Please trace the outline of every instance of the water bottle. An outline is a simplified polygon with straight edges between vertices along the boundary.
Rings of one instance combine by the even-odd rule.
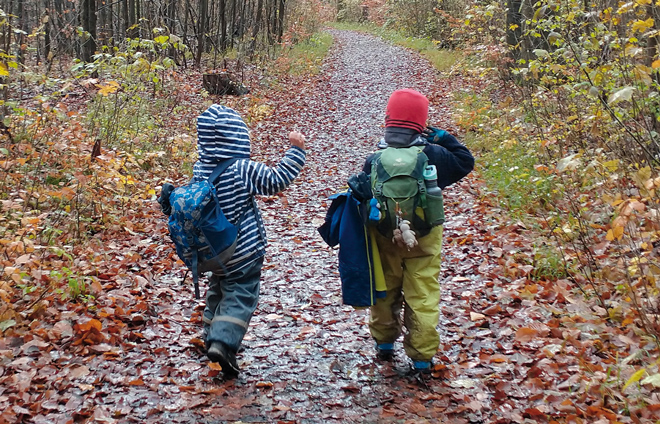
[[[428,195],[437,196],[439,197],[442,196],[442,190],[438,187],[437,182],[437,171],[435,165],[427,165],[423,173],[424,178],[426,187],[426,191]]]

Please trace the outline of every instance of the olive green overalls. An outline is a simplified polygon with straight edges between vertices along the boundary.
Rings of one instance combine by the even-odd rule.
[[[439,318],[440,285],[438,279],[441,267],[443,225],[433,227],[428,235],[418,238],[418,245],[409,251],[402,249],[380,234],[376,234],[376,239],[384,274],[387,292],[386,297],[377,299],[375,305],[371,307],[370,330],[372,336],[378,344],[394,342],[401,335],[403,323],[406,329],[403,342],[406,355],[415,361],[430,361],[436,353],[439,345],[439,336],[436,328]],[[402,322],[400,311],[405,307]]]

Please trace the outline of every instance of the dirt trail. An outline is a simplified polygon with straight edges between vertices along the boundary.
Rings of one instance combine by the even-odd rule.
[[[445,128],[450,125],[442,97],[447,87],[437,87],[435,71],[417,55],[369,36],[350,32],[333,31],[335,44],[324,70],[324,75],[313,91],[302,90],[290,103],[280,106],[286,116],[276,114],[265,124],[298,127],[309,139],[308,163],[298,182],[281,197],[261,202],[269,238],[269,253],[262,281],[262,296],[240,359],[244,372],[223,398],[214,403],[218,406],[254,397],[242,410],[225,408],[211,422],[220,419],[290,420],[297,422],[377,422],[402,419],[433,420],[454,401],[440,394],[448,386],[439,379],[423,383],[401,375],[407,371],[407,362],[402,352],[393,366],[374,360],[375,351],[366,325],[367,311],[356,311],[351,307],[342,306],[335,251],[327,247],[316,232],[327,210],[327,197],[344,186],[349,175],[360,170],[363,162],[383,133],[384,112],[389,93],[400,88],[413,88],[430,95],[434,104],[430,114],[432,121]],[[463,266],[460,259],[477,248],[453,242],[471,237],[478,240],[480,229],[466,230],[455,222],[472,219],[475,224],[481,220],[463,214],[476,202],[471,196],[468,181],[447,191],[448,222],[446,236],[448,241],[444,279],[442,342],[450,350],[445,359],[453,363],[460,350],[455,344],[458,338],[450,323],[456,315],[466,315],[464,293],[483,282],[470,283],[475,261]],[[297,105],[297,112],[291,115],[287,113]]]
[[[190,284],[181,285],[182,268],[172,275],[149,274],[149,269],[161,270],[175,258],[162,217],[153,212],[159,223],[153,234],[135,234],[133,239],[118,242],[133,244],[142,260],[132,268],[136,275],[121,273],[103,280],[104,295],[99,300],[98,318],[118,316],[120,324],[104,323],[103,331],[112,335],[106,344],[79,347],[76,355],[65,349],[51,351],[47,362],[23,371],[27,382],[48,382],[54,372],[60,375],[51,388],[64,398],[42,403],[43,411],[31,422],[66,423],[73,417],[80,422],[137,422],[170,423],[275,422],[317,423],[340,422],[494,422],[520,418],[530,392],[521,384],[527,373],[517,369],[533,361],[513,344],[512,329],[542,315],[531,302],[521,307],[520,299],[506,291],[494,271],[504,251],[524,249],[526,241],[497,247],[496,231],[516,232],[518,227],[503,228],[488,219],[473,176],[446,190],[445,257],[442,278],[441,351],[436,358],[443,364],[434,377],[423,381],[407,376],[407,362],[400,345],[395,363],[378,362],[366,323],[367,313],[342,305],[337,266],[337,251],[326,246],[317,233],[328,207],[327,196],[342,189],[351,173],[356,173],[383,133],[384,111],[389,94],[398,88],[414,88],[428,95],[433,105],[429,117],[438,127],[452,128],[449,116],[450,81],[438,81],[434,70],[416,54],[362,34],[334,30],[335,44],[318,80],[286,88],[286,95],[268,100],[275,110],[272,116],[252,128],[254,158],[270,162],[280,159],[285,143],[266,134],[280,133],[284,138],[290,129],[299,128],[308,138],[308,163],[299,179],[283,195],[259,199],[269,238],[269,249],[262,277],[261,300],[238,358],[242,372],[235,381],[223,381],[200,349],[202,303],[193,301]],[[68,312],[63,318],[76,322],[76,312]],[[100,332],[90,324],[89,335]],[[72,331],[65,322],[61,331]],[[497,314],[507,310],[506,318]]]

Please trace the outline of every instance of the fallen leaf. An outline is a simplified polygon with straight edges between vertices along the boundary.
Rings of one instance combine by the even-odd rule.
[[[486,318],[486,316],[482,314],[473,312],[470,312],[470,317],[471,321],[475,322],[476,321],[482,320]]]
[[[537,330],[530,328],[524,327],[519,329],[518,329],[515,334],[515,339],[520,342],[523,343],[527,343],[533,340],[538,334]]]

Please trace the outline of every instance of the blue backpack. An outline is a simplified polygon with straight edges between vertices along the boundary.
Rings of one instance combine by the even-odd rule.
[[[168,225],[171,238],[175,245],[177,254],[192,273],[196,300],[200,298],[198,281],[200,273],[204,273],[209,271],[226,270],[225,264],[232,256],[236,248],[238,233],[238,228],[228,221],[220,207],[213,182],[233,163],[238,159],[226,159],[219,164],[207,180],[195,182],[173,189],[169,195],[169,203],[171,210]]]

